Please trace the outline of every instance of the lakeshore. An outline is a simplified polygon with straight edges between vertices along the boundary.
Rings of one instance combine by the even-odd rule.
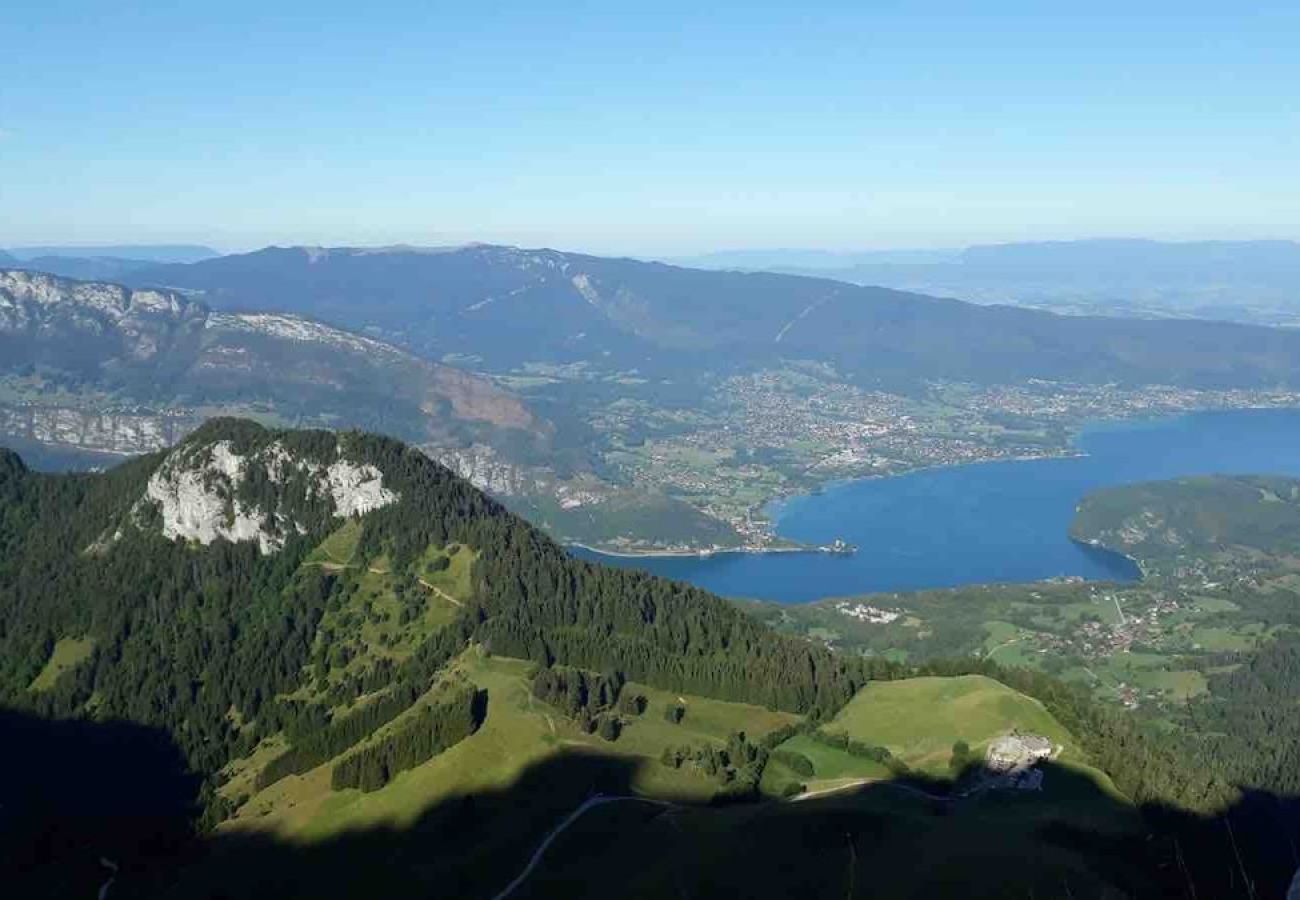
[[[1077,503],[1090,490],[1118,484],[1212,472],[1300,474],[1300,410],[1253,409],[1105,423],[1083,429],[1070,455],[933,467],[896,476],[838,481],[818,492],[781,501],[775,511],[778,537],[805,545],[822,545],[840,536],[858,546],[857,554],[816,554],[813,559],[784,547],[720,551],[702,559],[696,550],[665,555],[585,553],[591,558],[687,581],[725,595],[797,603],[826,597],[973,584],[1040,581],[1069,575],[1095,581],[1134,581],[1141,576],[1137,564],[1117,554],[1071,541],[1067,531]]]

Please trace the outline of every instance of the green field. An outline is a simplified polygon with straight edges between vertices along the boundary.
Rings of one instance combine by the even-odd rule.
[[[1134,584],[1068,583],[986,585],[828,600],[796,605],[740,602],[742,606],[775,629],[824,643],[841,652],[917,662],[975,655],[1003,666],[1034,669],[1089,687],[1099,699],[1180,716],[1189,702],[1214,693],[1215,683],[1205,678],[1207,671],[1223,664],[1220,654],[1253,654],[1292,629],[1296,592],[1289,571],[1268,571],[1255,583],[1155,577]],[[888,623],[871,623],[854,616],[855,608],[866,605],[896,611],[899,616]]]
[[[946,774],[953,744],[962,739],[980,753],[988,742],[1015,729],[1047,737],[1070,753],[1076,740],[1037,702],[987,677],[974,675],[951,678],[927,677],[891,682],[870,683],[824,729],[831,733],[841,732],[867,744],[883,746],[914,769],[940,775]]]
[[[50,657],[43,669],[28,687],[33,691],[43,691],[51,689],[63,673],[72,669],[89,658],[93,651],[95,643],[93,638],[62,638],[56,642]]]
[[[253,796],[223,828],[266,830],[300,839],[320,839],[344,830],[380,824],[407,826],[431,805],[453,794],[478,793],[509,787],[525,770],[559,754],[584,751],[626,759],[635,770],[634,789],[647,795],[709,800],[719,784],[687,769],[670,769],[658,761],[665,747],[709,743],[722,747],[731,733],[741,730],[754,739],[777,727],[798,721],[798,717],[759,707],[661,691],[631,682],[623,690],[645,695],[650,702],[644,714],[630,720],[616,743],[581,732],[568,718],[532,695],[530,688],[535,663],[492,657],[475,648],[456,660],[448,677],[464,677],[489,693],[487,717],[477,733],[420,766],[399,774],[389,785],[371,793],[349,790],[334,792],[329,788],[333,760],[301,775],[287,777]],[[233,767],[242,788],[252,783],[253,760],[245,760]],[[666,722],[664,708],[681,702],[688,711],[681,724]],[[259,750],[258,760],[270,755]]]
[[[1208,683],[1205,675],[1200,672],[1191,670],[1177,671],[1161,671],[1150,673],[1148,683],[1153,688],[1167,693],[1171,698],[1183,702],[1207,692]]]
[[[860,873],[874,885],[904,884],[916,874],[897,864],[915,842],[940,837],[958,853],[926,875],[937,889],[973,869],[975,855],[1004,860],[1007,869],[989,873],[990,883],[1046,885],[1045,873],[1062,872],[1074,888],[1086,891],[1095,875],[1080,867],[1081,856],[1038,837],[1038,830],[1060,821],[1106,833],[1131,834],[1135,813],[1104,776],[1084,763],[1073,736],[1036,702],[986,677],[922,678],[868,684],[825,728],[885,747],[919,771],[945,777],[952,743],[961,738],[979,752],[988,741],[1013,729],[1044,735],[1063,747],[1042,794],[982,796],[957,801],[933,800],[892,785],[888,768],[798,734],[781,746],[812,761],[815,777],[800,776],[777,761],[769,762],[760,788],[769,796],[779,795],[792,784],[806,784],[805,800],[715,809],[707,805],[720,785],[687,767],[674,769],[658,762],[665,746],[721,744],[736,730],[755,738],[798,720],[797,716],[628,683],[623,691],[648,698],[644,714],[626,717],[623,734],[613,743],[582,732],[567,717],[531,694],[535,663],[493,656],[471,647],[441,677],[468,680],[489,693],[487,716],[479,732],[371,793],[330,789],[331,762],[298,776],[290,776],[251,797],[221,829],[222,834],[270,833],[304,847],[323,847],[370,828],[431,829],[468,794],[482,799],[490,829],[457,838],[462,856],[437,863],[473,872],[473,891],[490,894],[523,865],[539,838],[593,793],[609,771],[617,772],[615,794],[657,799],[660,803],[618,802],[592,810],[557,841],[521,896],[548,896],[568,884],[601,884],[591,871],[626,874],[626,890],[658,896],[660,886],[674,884],[675,863],[689,859],[691,882],[701,890],[725,892],[723,877],[746,879],[713,859],[759,852],[765,860],[781,859],[804,828],[819,828],[827,803],[839,810],[837,822],[854,823],[823,839],[809,833],[807,853],[859,834]],[[233,769],[227,797],[247,788],[259,763],[272,754],[263,748]],[[686,707],[681,723],[667,722],[663,711],[674,704]],[[843,861],[829,880],[846,877]],[[781,878],[779,866],[763,878]],[[1034,860],[1012,865],[1027,852]],[[729,835],[746,834],[739,844]]]
[[[471,578],[473,566],[479,554],[471,548],[458,544],[454,548],[430,549],[418,565],[418,575],[421,583],[440,596],[463,602],[470,598],[472,591]],[[447,568],[439,570],[435,564],[441,559],[447,559]]]
[[[877,778],[883,779],[892,777],[890,770],[876,761],[851,754],[846,751],[826,745],[807,735],[797,735],[781,745],[780,749],[801,754],[812,763],[814,770],[813,780],[791,775],[807,783],[810,789],[818,789],[826,786],[823,782]]]
[[[1203,627],[1195,629],[1190,637],[1198,648],[1213,652],[1238,652],[1250,650],[1256,645],[1255,631],[1247,626],[1237,629],[1230,629],[1222,627]]]
[[[953,804],[937,802],[884,783],[794,802],[754,804],[720,809],[682,808],[666,810],[624,805],[599,808],[553,846],[519,898],[678,897],[786,896],[791,897],[1114,897],[1150,895],[1145,885],[1125,882],[1125,859],[1091,851],[1089,842],[1053,837],[1083,828],[1094,841],[1141,839],[1141,823],[1133,808],[1100,795],[1087,779],[1068,771],[1054,771],[1050,777],[1060,790],[1032,795],[989,795]]]
[[[817,776],[807,780],[770,761],[762,787],[771,796],[792,782],[807,783],[810,794],[795,802],[772,801],[717,808],[708,804],[718,784],[688,770],[666,768],[655,758],[665,745],[707,742],[720,744],[737,729],[756,737],[798,718],[756,707],[666,692],[630,682],[623,690],[646,695],[650,705],[613,743],[579,732],[568,719],[530,693],[533,662],[493,657],[474,647],[456,660],[444,678],[466,678],[489,692],[488,714],[479,732],[372,793],[330,790],[330,764],[281,781],[254,796],[219,830],[225,835],[272,833],[307,852],[320,848],[313,877],[329,866],[335,844],[363,834],[410,835],[408,852],[428,856],[427,885],[467,896],[491,896],[522,868],[542,837],[595,792],[660,799],[655,803],[628,800],[594,808],[558,838],[518,896],[606,896],[614,883],[620,895],[677,896],[687,884],[693,896],[736,895],[759,885],[795,895],[849,889],[849,877],[886,897],[918,882],[942,896],[966,880],[989,896],[1049,896],[1062,883],[1081,896],[1113,895],[1095,890],[1111,875],[1088,865],[1097,856],[1046,837],[1059,824],[1101,835],[1133,835],[1137,814],[1100,774],[1070,760],[1074,739],[1035,702],[985,677],[923,678],[869,685],[828,727],[850,730],[860,739],[889,745],[910,762],[923,765],[938,749],[944,767],[952,740],[961,737],[974,745],[1014,727],[1050,736],[1067,747],[1064,765],[1051,764],[1045,791],[1029,795],[995,793],[957,800],[932,799],[892,784],[884,767],[798,736],[782,745],[811,759]],[[937,840],[948,850],[919,876],[909,861],[918,847]],[[474,829],[464,832],[461,797],[475,795]],[[674,726],[661,713],[670,703],[686,706],[686,718]],[[258,761],[246,760],[231,783],[249,784]],[[386,872],[373,872],[369,883],[381,896],[390,886]],[[334,870],[332,878],[360,877]],[[443,882],[451,873],[468,881]]]
[[[733,732],[743,732],[751,739],[755,740],[782,726],[798,722],[801,717],[788,713],[772,711],[762,707],[664,691],[633,682],[625,686],[624,691],[646,696],[649,703],[645,713],[631,722],[618,743],[622,746],[637,746],[643,741],[647,754],[657,754],[666,745],[709,742],[721,746]],[[671,705],[683,705],[687,711],[679,724],[666,722],[664,711]]]
[[[359,519],[350,519],[343,525],[324,540],[305,560],[305,564],[318,564],[330,567],[345,567],[352,563],[362,530],[362,525]]]

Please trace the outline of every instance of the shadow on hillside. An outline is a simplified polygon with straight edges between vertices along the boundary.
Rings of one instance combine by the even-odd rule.
[[[1300,839],[1300,803],[1252,792],[1227,815],[1207,821],[1174,810],[1148,809],[1142,817],[1075,771],[1048,765],[1043,791],[990,792],[969,798],[942,795],[947,783],[915,777],[792,802],[757,802],[716,806],[623,801],[594,805],[556,838],[512,898],[686,897],[1110,897],[1279,898],[1298,864],[1293,847]],[[105,876],[97,857],[117,852],[124,868],[109,897],[226,898],[493,898],[523,871],[544,837],[593,795],[629,796],[642,763],[575,751],[537,763],[506,789],[444,799],[406,828],[376,827],[305,845],[250,831],[229,831],[201,840],[187,840],[182,818],[193,798],[193,783],[177,775],[179,755],[159,734],[136,726],[44,723],[7,713],[0,717],[3,747],[20,746],[3,798],[6,848],[5,896],[92,897]]]
[[[951,795],[949,783],[917,776],[798,801],[664,806],[644,801],[619,801],[593,807],[558,836],[511,897],[576,899],[621,896],[678,898],[845,897],[1111,897],[1280,898],[1296,865],[1290,847],[1296,832],[1295,808],[1252,794],[1228,818],[1204,822],[1180,812],[1151,809],[1147,818],[1103,791],[1085,774],[1048,764],[1043,791],[993,791],[966,798]],[[168,896],[212,898],[428,897],[493,898],[523,872],[544,837],[593,795],[632,795],[638,762],[574,752],[536,764],[508,789],[446,800],[430,808],[408,829],[379,828],[349,833],[319,844],[291,847],[262,835],[223,835],[208,844],[209,856]],[[1224,821],[1232,822],[1235,849]]]
[[[101,857],[120,866],[123,873],[150,869],[161,859],[172,860],[193,848],[191,821],[196,809],[197,781],[186,774],[183,756],[164,732],[127,722],[51,721],[0,708],[0,863],[0,892],[9,897],[93,897],[112,873],[101,861]]]

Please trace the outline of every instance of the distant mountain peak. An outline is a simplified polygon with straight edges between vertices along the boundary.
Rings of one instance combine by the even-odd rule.
[[[24,261],[42,257],[119,258],[151,263],[189,263],[220,256],[219,251],[203,245],[175,244],[152,245],[144,244],[112,244],[108,245],[47,245],[10,248],[10,254],[15,258]]]

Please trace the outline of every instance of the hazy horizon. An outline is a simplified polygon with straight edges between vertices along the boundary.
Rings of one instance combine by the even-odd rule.
[[[0,83],[0,245],[187,242],[229,251],[275,244],[358,245],[493,243],[580,248],[598,254],[673,256],[751,248],[920,249],[1032,240],[1140,236],[1163,240],[1300,238],[1300,113],[1291,88],[1300,78],[1294,47],[1300,16],[1297,7],[1230,9],[1211,3],[1102,4],[1064,14],[1006,2],[978,10],[942,3],[923,15],[893,6],[826,4],[815,12],[674,4],[644,12],[503,5],[487,10],[403,3],[365,10],[235,2],[216,9],[98,9],[83,3],[18,7],[0,25],[9,71],[29,75]]]
[[[552,250],[560,252],[659,261],[682,265],[705,262],[714,259],[753,257],[807,257],[810,265],[841,258],[847,266],[865,258],[882,262],[933,262],[954,259],[963,251],[973,248],[1004,246],[1135,242],[1168,245],[1191,244],[1291,244],[1300,246],[1300,240],[1283,237],[1266,237],[1242,239],[1210,238],[1167,240],[1136,235],[963,243],[935,246],[852,246],[772,245],[706,246],[675,253],[636,252],[603,252],[588,247],[544,244],[530,245],[507,241],[492,241],[473,239],[438,244],[402,242],[383,243],[343,242],[325,244],[303,241],[227,246],[208,241],[176,242],[169,241],[114,243],[28,243],[0,244],[0,252],[7,252],[22,260],[45,256],[129,258],[131,249],[147,250],[166,249],[209,250],[218,255],[239,255],[270,249],[309,248],[366,250],[370,251],[395,250],[431,251],[481,245],[513,246],[523,250]]]

